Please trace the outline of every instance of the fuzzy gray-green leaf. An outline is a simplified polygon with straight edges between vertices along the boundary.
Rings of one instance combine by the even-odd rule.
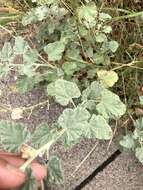
[[[135,147],[135,142],[133,138],[133,135],[129,134],[128,134],[127,135],[123,137],[124,138],[120,140],[119,144],[123,147],[127,149],[134,149]]]
[[[59,184],[63,183],[63,173],[61,165],[61,160],[56,156],[52,156],[49,161],[48,164],[48,172],[47,179],[49,183],[54,184]]]
[[[98,115],[94,115],[96,114],[92,115],[91,120],[90,118],[89,124],[85,132],[86,135],[85,136],[89,138],[95,138],[99,139],[106,140],[110,139],[112,136],[112,130],[108,123],[107,122],[102,116]]]
[[[114,53],[115,53],[119,46],[118,42],[116,41],[110,41],[109,44],[109,49]]]
[[[41,77],[37,75],[34,77],[20,76],[17,81],[16,84],[16,88],[18,92],[23,93],[27,92],[33,89],[35,85],[41,81]]]
[[[32,140],[31,138],[32,143],[35,148],[39,148],[45,144],[51,139],[51,135],[50,130],[48,125],[49,124],[43,123],[39,125],[39,127],[38,125],[36,129],[32,135]]]
[[[44,47],[44,51],[46,52],[48,56],[48,60],[51,61],[57,61],[61,59],[62,57],[62,55],[65,49],[65,45],[64,42],[60,41],[55,41],[57,42],[50,43],[46,46]]]
[[[135,154],[138,159],[142,164],[143,162],[143,147],[137,147],[136,149],[136,153]]]
[[[16,123],[8,121],[1,121],[0,124],[0,136],[1,142],[5,150],[6,150],[10,152],[18,152],[18,151],[22,144],[27,142],[30,136],[29,137],[29,133],[24,125],[20,123]]]
[[[3,47],[0,53],[0,60],[3,62],[8,62],[12,60],[13,56],[13,51],[10,43],[8,42],[6,42]]]
[[[76,84],[76,83],[68,81],[62,79],[58,79],[55,83],[49,84],[47,88],[48,95],[52,95],[52,96],[54,95],[55,97],[57,102],[64,106],[68,105],[68,103],[72,101],[73,98],[79,98],[81,94],[79,89],[77,85]]]
[[[126,111],[126,107],[124,103],[120,100],[119,96],[110,91],[106,89],[103,89],[101,92],[101,96],[100,103],[97,104],[96,108],[99,114],[103,115],[105,117],[103,118],[110,119],[108,118],[116,119],[121,117]]]
[[[35,178],[31,170],[31,169],[28,168],[26,171],[26,173],[28,177],[28,178],[25,183],[21,186],[20,190],[38,190],[38,183]]]
[[[80,139],[82,135],[83,135],[85,131],[87,126],[88,126],[88,120],[90,116],[89,112],[85,109],[81,107],[78,107],[74,109],[65,109],[62,114],[59,118],[58,120],[58,124],[63,128],[65,129],[64,140],[64,144],[67,146],[69,146],[73,143]]]
[[[18,36],[17,38],[16,36],[14,50],[15,54],[21,55],[25,53],[28,49],[29,48],[28,43],[24,40],[25,39],[20,36]]]

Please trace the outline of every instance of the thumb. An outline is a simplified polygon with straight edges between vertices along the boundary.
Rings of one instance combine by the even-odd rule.
[[[6,161],[2,159],[0,159],[0,188],[5,189],[15,188],[21,185],[25,182],[26,178],[26,175],[17,168],[11,165]]]

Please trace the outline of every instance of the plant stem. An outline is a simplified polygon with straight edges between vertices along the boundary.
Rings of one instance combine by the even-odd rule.
[[[28,107],[24,107],[22,108],[24,111],[28,110],[32,110],[38,107],[48,103],[49,106],[49,100],[44,100],[46,101],[40,102],[39,103]]]
[[[12,35],[13,39],[14,38],[16,37],[12,34],[12,31],[8,30],[8,29],[1,25],[0,24],[0,28],[3,30],[4,30],[11,35]]]
[[[73,178],[75,175],[75,174],[79,169],[85,162],[96,148],[98,146],[99,142],[98,141],[90,151],[84,158],[76,168],[72,174],[71,175]]]
[[[80,59],[73,58],[69,56],[67,58],[72,61],[75,61],[81,63],[86,64],[90,66],[93,66],[93,60],[92,62],[88,62]],[[101,68],[102,66],[95,65],[95,64],[94,62],[94,67]]]
[[[109,149],[113,140],[114,137],[117,131],[118,125],[118,121],[116,119],[116,122],[114,130],[111,138],[107,147],[107,151],[109,151]]]
[[[117,65],[120,65],[112,69],[113,71],[116,70],[120,69],[124,67],[130,67],[143,70],[143,68],[135,66],[133,65],[137,63],[142,63],[142,61],[132,61],[132,62],[125,64],[120,63],[122,64],[119,63],[113,62],[111,63]]]
[[[46,189],[44,187],[44,183],[42,179],[40,182],[41,186],[41,190],[42,190]]]
[[[42,147],[40,149],[36,150],[34,156],[28,159],[20,168],[20,170],[24,172],[26,169],[31,163],[40,153],[45,151],[46,150],[50,149],[51,145],[55,142],[52,140],[46,144]]]
[[[130,14],[132,14],[131,11],[119,8],[113,8],[109,7],[105,7],[101,9],[104,10],[108,10],[115,11],[122,12]]]
[[[8,110],[6,111],[11,111],[12,110],[11,105],[7,105],[2,103],[0,103],[0,107],[3,109]]]
[[[36,157],[42,153],[47,150],[49,151],[49,150],[54,143],[63,135],[66,130],[67,129],[62,129],[59,133],[56,139],[54,139],[50,141],[46,144],[40,148],[36,150],[34,155],[25,162],[20,168],[20,170],[24,172],[26,169],[32,162]]]
[[[12,16],[2,16],[1,19],[2,20],[10,19],[8,20],[14,20],[20,17],[19,15],[16,15]]]
[[[39,63],[41,64],[39,64],[38,63],[33,65],[37,66],[41,66],[48,67],[53,69],[57,67],[51,64],[46,60],[38,53],[38,56],[46,63],[44,64]],[[4,30],[10,34],[15,40],[16,36],[12,34],[12,32],[6,28],[4,26],[0,25],[0,28]],[[13,66],[18,65],[22,65],[20,64],[9,64]],[[31,47],[28,48],[33,49]]]
[[[49,67],[53,69],[56,68],[56,67],[51,64],[47,62],[45,63],[36,63],[31,65],[36,66],[41,67],[39,66],[44,67]],[[19,63],[21,64],[19,64],[11,63],[8,65],[13,67],[16,66],[14,67],[24,65],[24,64]]]
[[[72,98],[71,102],[74,108],[76,108],[76,106]]]
[[[70,6],[65,2],[63,1],[65,0],[60,0],[61,2],[72,15],[73,13],[73,12]]]
[[[135,13],[133,13],[126,15],[115,17],[110,20],[112,21],[118,21],[119,20],[131,18],[141,16],[143,15],[143,11]],[[110,22],[110,21],[109,20],[109,22]]]

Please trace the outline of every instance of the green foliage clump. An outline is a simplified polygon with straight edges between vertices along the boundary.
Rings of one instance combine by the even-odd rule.
[[[46,95],[52,98],[65,109],[51,128],[45,122],[39,125],[31,134],[23,124],[5,121],[0,121],[0,139],[4,149],[11,152],[20,152],[23,144],[27,145],[26,151],[23,155],[28,159],[21,168],[22,171],[25,171],[30,163],[41,154],[47,157],[49,161],[47,165],[48,171],[47,181],[51,183],[61,183],[63,179],[60,160],[55,156],[48,158],[50,147],[61,140],[64,147],[70,148],[83,139],[87,139],[112,140],[114,134],[111,124],[115,121],[119,120],[126,112],[127,107],[118,95],[110,88],[114,87],[119,80],[120,76],[115,70],[123,67],[132,66],[132,63],[127,65],[123,64],[113,68],[113,62],[115,54],[119,47],[119,43],[111,37],[112,29],[111,24],[112,16],[105,11],[105,13],[93,0],[79,1],[39,0],[33,0],[34,7],[29,9],[22,19],[22,26],[28,26],[35,25],[39,31],[36,34],[37,43],[35,48],[29,45],[28,41],[21,36],[14,36],[14,42],[12,46],[8,41],[4,44],[0,52],[0,79],[4,78],[13,70],[17,72],[18,76],[16,84],[16,90],[21,93],[25,93],[31,90],[42,82],[46,85]],[[126,134],[118,143],[125,149],[130,149],[135,152],[137,158],[143,163],[142,133],[143,123],[142,118],[135,121],[135,129],[133,133]],[[15,120],[22,118],[22,115],[26,108],[17,108],[11,110],[11,118]],[[140,95],[140,104],[143,105],[143,99]],[[33,179],[31,174],[31,180],[33,184]]]

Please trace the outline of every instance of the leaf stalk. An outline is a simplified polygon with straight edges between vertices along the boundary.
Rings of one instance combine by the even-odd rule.
[[[34,155],[25,162],[20,168],[20,170],[24,172],[28,166],[32,163],[33,159],[34,161],[36,157],[42,153],[46,151],[49,151],[52,145],[65,133],[66,129],[62,129],[59,133],[56,139],[54,139],[50,141],[46,144],[40,148],[36,150]]]

